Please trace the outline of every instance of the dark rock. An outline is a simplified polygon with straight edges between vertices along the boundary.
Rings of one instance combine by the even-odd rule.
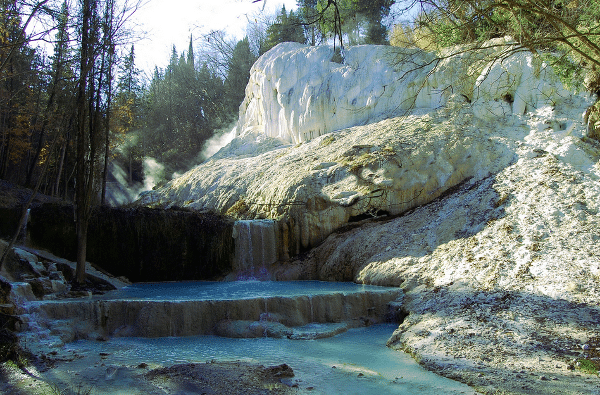
[[[267,370],[273,377],[281,378],[286,377],[294,377],[294,373],[292,368],[288,365],[284,363],[284,364],[273,366],[268,367]]]
[[[53,292],[52,285],[49,279],[45,278],[34,278],[27,281],[31,286],[32,291],[36,298],[41,299],[44,295],[49,294]]]
[[[14,309],[7,309],[8,313],[0,312],[0,328],[4,328],[13,331],[18,331],[21,326],[22,322],[20,318],[14,314]]]
[[[87,259],[98,268],[118,277],[123,276],[134,282],[149,281],[203,280],[219,278],[230,272],[234,247],[232,235],[233,221],[213,213],[202,213],[189,210],[169,210],[142,208],[117,208],[99,207],[93,211],[88,230]],[[31,243],[37,247],[49,250],[54,254],[72,261],[76,260],[76,238],[73,206],[63,204],[44,204],[32,209],[28,228]],[[63,272],[69,282],[71,274]]]
[[[0,277],[0,304],[9,304],[13,303],[10,300],[10,295],[12,287],[10,283],[5,279],[1,276]]]

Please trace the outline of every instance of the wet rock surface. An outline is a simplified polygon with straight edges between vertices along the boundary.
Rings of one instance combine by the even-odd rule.
[[[389,312],[388,303],[396,301],[402,295],[398,290],[384,288],[380,290],[324,293],[319,295],[288,297],[276,296],[247,299],[221,300],[131,300],[109,299],[91,297],[59,301],[37,301],[25,305],[23,319],[36,326],[47,328],[51,333],[61,336],[61,341],[65,342],[96,335],[124,337],[147,337],[190,336],[216,333],[230,337],[260,337],[266,335],[273,337],[296,336],[296,331],[291,327],[299,327],[312,323],[347,323],[351,326],[360,326],[383,321]],[[331,332],[325,329],[324,334]]]
[[[193,212],[189,210],[155,210],[143,208],[118,208],[98,207],[93,211],[88,230],[87,259],[98,267],[116,276],[123,276],[134,282],[146,281],[207,280],[221,277],[230,272],[234,250],[232,234],[233,221],[209,212]],[[46,249],[59,256],[75,261],[76,239],[73,206],[64,204],[44,204],[31,210],[30,221],[28,226],[30,242],[37,247]]]
[[[248,394],[252,395],[273,394],[308,394],[309,390],[299,388],[292,383],[294,375],[293,369],[286,364],[264,366],[258,363],[241,361],[180,364],[167,367],[152,367],[144,363],[134,366],[126,366],[110,364],[97,364],[66,375],[54,374],[50,366],[66,362],[49,355],[45,360],[47,364],[38,364],[39,369],[33,365],[26,368],[19,368],[13,365],[0,364],[0,393],[19,395],[45,394],[49,393],[74,394],[88,393],[95,394],[125,393],[135,395],[162,395],[166,394],[195,395],[203,394],[212,395],[231,395]]]
[[[273,394],[297,394],[298,390],[282,383],[280,379],[294,376],[293,369],[285,364],[266,367],[262,365],[238,362],[224,363],[215,362],[204,364],[192,364],[178,365],[166,368],[155,369],[147,373],[145,377],[162,389],[169,393],[176,391],[181,394],[198,394],[233,395],[242,394],[256,395],[268,393]]]

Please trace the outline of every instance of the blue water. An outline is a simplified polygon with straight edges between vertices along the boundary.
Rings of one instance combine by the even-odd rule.
[[[470,387],[424,370],[407,354],[387,348],[386,341],[398,326],[391,324],[383,324],[364,328],[357,328],[331,338],[305,341],[267,338],[249,339],[236,339],[207,336],[151,339],[143,338],[114,338],[107,342],[79,341],[66,345],[67,351],[97,354],[104,353],[101,362],[107,365],[134,366],[142,362],[167,366],[182,363],[200,363],[210,361],[234,361],[238,360],[259,362],[265,366],[286,363],[291,366],[295,374],[288,384],[296,384],[302,389],[313,387],[310,393],[325,395],[385,395],[434,395],[477,394]]]
[[[96,375],[97,370],[106,367],[107,371],[117,372],[124,367],[135,367],[144,362],[151,368],[186,363],[200,363],[210,361],[253,361],[267,366],[287,363],[294,370],[295,376],[287,381],[289,385],[296,385],[306,393],[325,395],[417,395],[436,395],[477,394],[467,386],[424,370],[409,355],[386,347],[386,342],[398,326],[393,324],[382,324],[369,327],[352,329],[333,337],[315,340],[299,340],[267,338],[238,339],[213,336],[146,338],[112,338],[102,342],[82,340],[66,344],[63,350],[70,355],[87,355],[85,359],[74,358],[72,362],[65,364],[66,374],[75,370],[82,374]],[[151,283],[135,284],[108,294],[104,297],[109,299],[160,300],[227,300],[265,298],[275,296],[293,296],[360,292],[393,289],[349,283],[338,283],[311,281],[279,282],[238,281],[234,282],[201,282]],[[128,383],[114,379],[110,384],[112,394],[142,394],[144,390],[133,392]]]
[[[216,282],[202,281],[163,283],[137,283],[106,294],[104,299],[145,300],[232,300],[262,298],[276,296],[290,296],[313,295],[336,293],[350,293],[394,289],[390,288],[344,282],[300,281],[281,282],[273,281],[251,281]]]

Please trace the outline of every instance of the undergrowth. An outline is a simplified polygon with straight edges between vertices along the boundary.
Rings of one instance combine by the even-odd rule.
[[[578,369],[585,373],[595,375],[597,375],[600,367],[600,362],[596,361],[593,361],[589,359],[578,359],[577,363]]]

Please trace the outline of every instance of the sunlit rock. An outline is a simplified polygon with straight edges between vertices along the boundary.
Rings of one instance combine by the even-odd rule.
[[[343,63],[332,62],[334,53],[332,47],[311,47],[293,43],[280,44],[262,56],[253,67],[233,140],[210,159],[159,189],[144,196],[139,203],[151,206],[182,206],[197,209],[210,209],[242,219],[273,219],[278,259],[284,260],[317,245],[336,230],[351,222],[374,216],[399,214],[432,201],[467,180],[474,182],[496,173],[516,160],[518,143],[527,134],[519,117],[540,107],[558,105],[568,97],[550,70],[527,53],[511,53],[510,39],[497,39],[486,48],[471,53],[463,48],[447,49],[438,59],[433,53],[389,46],[362,46],[347,48],[342,53]],[[498,120],[513,127],[510,132],[496,130]],[[248,265],[237,257],[237,265],[242,268]]]
[[[240,116],[236,130],[237,135],[258,134],[295,144],[313,139],[323,134],[353,126],[361,125],[404,114],[412,109],[434,109],[445,105],[451,95],[462,95],[475,103],[476,115],[485,119],[530,111],[558,101],[564,92],[550,68],[527,52],[511,53],[510,39],[497,39],[472,54],[462,47],[449,49],[439,57],[433,53],[420,50],[387,46],[355,46],[342,50],[343,63],[335,63],[333,47],[326,46],[311,47],[295,43],[282,43],[261,57],[252,68],[245,99],[240,108]]]

